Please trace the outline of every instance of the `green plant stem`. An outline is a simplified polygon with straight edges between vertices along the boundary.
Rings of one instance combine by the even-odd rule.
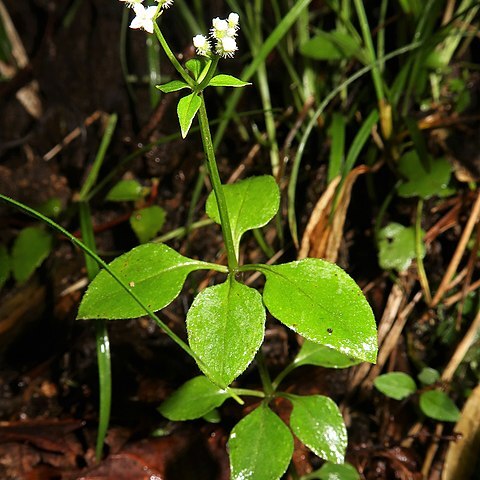
[[[234,388],[229,388],[229,392],[233,392],[237,395],[250,396],[262,398],[265,398],[265,394],[264,392],[250,389]]]
[[[113,114],[109,116],[107,125],[99,148],[95,159],[86,181],[83,185],[79,194],[79,200],[81,201],[85,200],[96,181],[107,150],[112,138],[118,118],[117,114]]]
[[[285,377],[289,375],[297,366],[294,361],[292,362],[280,372],[274,380],[273,379],[272,386],[275,391],[276,391],[281,382],[283,381]]]
[[[176,229],[172,230],[165,234],[152,240],[152,242],[157,243],[163,243],[176,238],[180,238],[187,234],[189,231],[211,225],[214,223],[213,220],[207,219],[203,219],[205,220],[200,220],[187,225],[186,227],[180,227]]]
[[[96,459],[98,463],[102,456],[104,443],[110,421],[112,394],[111,363],[111,357],[109,337],[107,327],[107,322],[104,320],[94,320],[96,339],[97,358],[99,382],[99,416],[98,429],[96,443]],[[83,242],[96,254],[96,247],[90,210],[88,203],[80,201],[79,208],[80,222]],[[99,266],[89,255],[84,254],[89,281],[92,281],[99,271]]]
[[[99,256],[92,251],[82,242],[58,224],[30,207],[7,196],[0,194],[0,199],[30,215],[37,219],[42,221],[52,228],[66,237],[75,245],[92,258],[103,268],[109,273],[109,274],[122,288],[145,312],[149,317],[153,319],[156,323],[165,333],[165,334],[200,365],[204,365],[201,360],[182,339],[177,336],[153,311],[148,308],[132,290],[118,276]],[[210,268],[215,270],[225,272],[225,267],[218,265],[210,264]]]
[[[363,3],[363,0],[354,0],[356,10],[363,36],[364,41],[369,55],[372,68],[371,71],[374,84],[377,96],[379,102],[384,100],[384,94],[383,83],[379,67],[383,65],[383,61],[379,64],[376,60],[376,56],[367,17]]]
[[[429,285],[427,276],[425,270],[422,257],[422,244],[421,225],[423,206],[423,200],[419,199],[417,207],[416,223],[415,228],[415,249],[417,264],[417,269],[420,283],[422,287],[427,305],[430,305],[432,301],[431,293]]]
[[[262,384],[267,397],[271,397],[275,391],[273,387],[269,373],[265,363],[264,355],[260,349],[257,353],[256,358],[257,362],[257,366]]]
[[[196,91],[201,92],[207,87],[214,75],[217,69],[220,57],[218,56],[214,56],[210,64],[207,72],[205,76],[201,82],[195,89]]]
[[[184,80],[193,90],[195,86],[195,83],[185,70],[181,65],[173,53],[165,39],[155,20],[154,22],[154,31],[156,35],[159,42],[168,58],[174,67],[182,77]]]
[[[228,259],[228,265],[231,273],[235,273],[238,267],[238,262],[235,251],[229,218],[226,201],[217,166],[215,156],[207,114],[203,94],[201,94],[201,104],[198,113],[199,125],[204,149],[207,159],[207,166],[212,185],[217,202],[221,223],[222,230]]]

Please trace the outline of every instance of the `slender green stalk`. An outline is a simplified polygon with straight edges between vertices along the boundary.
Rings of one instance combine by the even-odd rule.
[[[204,149],[207,159],[207,163],[209,174],[214,192],[217,202],[221,223],[222,230],[225,244],[230,272],[235,272],[238,267],[238,262],[235,250],[226,202],[216,162],[214,149],[203,95],[201,95],[201,105],[198,112],[199,125]]]
[[[85,200],[88,194],[94,185],[96,181],[107,150],[112,138],[118,118],[117,114],[113,114],[109,116],[107,125],[99,148],[95,159],[86,181],[85,181],[79,194],[80,201]]]
[[[99,422],[96,443],[96,458],[97,462],[101,460],[103,451],[103,447],[109,424],[110,419],[112,395],[111,362],[110,344],[107,327],[107,322],[104,320],[94,320],[96,337],[97,360],[99,379]],[[96,247],[89,205],[85,202],[80,202],[79,206],[80,222],[83,242],[96,254]],[[90,256],[84,253],[88,277],[91,282],[99,271],[99,266]]]
[[[201,83],[196,86],[195,89],[196,91],[201,92],[207,87],[214,75],[217,69],[218,64],[220,57],[218,56],[214,56],[210,64],[207,72],[205,76],[201,81]]]
[[[229,392],[232,392],[236,394],[236,395],[249,396],[257,397],[261,398],[265,398],[265,393],[261,391],[239,388],[229,388]]]
[[[379,64],[376,60],[376,56],[371,35],[371,33],[363,2],[363,0],[354,0],[356,10],[363,36],[363,39],[369,55],[372,68],[371,69],[372,76],[377,96],[379,102],[384,100],[384,94],[383,81],[380,72],[379,66],[384,64],[383,63]]]
[[[286,366],[287,367],[281,371],[273,381],[272,384],[273,389],[276,391],[281,382],[283,381],[285,377],[289,375],[297,366],[294,362],[293,362]]]
[[[423,262],[422,253],[422,242],[421,225],[423,206],[423,200],[419,199],[417,207],[416,223],[415,228],[415,249],[417,264],[417,269],[420,283],[422,287],[427,305],[430,305],[432,301],[431,293],[428,281]]]
[[[196,222],[191,223],[187,223],[187,226],[178,228],[170,231],[167,233],[151,241],[157,243],[163,243],[176,238],[180,238],[186,235],[189,231],[211,225],[215,222],[209,219],[203,219],[205,220],[200,220]]]
[[[182,77],[185,82],[193,89],[196,86],[193,80],[181,65],[173,53],[165,39],[161,31],[156,22],[154,22],[154,31],[165,53],[172,64],[177,71]]]
[[[268,370],[266,366],[264,357],[261,348],[257,353],[256,358],[257,362],[257,366],[262,384],[264,389],[266,397],[271,397],[275,391],[273,387],[272,382]]]

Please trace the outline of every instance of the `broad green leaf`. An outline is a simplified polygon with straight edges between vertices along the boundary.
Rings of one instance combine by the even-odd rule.
[[[374,386],[382,393],[387,396],[396,400],[401,400],[416,392],[417,387],[415,382],[411,376],[402,372],[391,372],[377,377],[374,381]]]
[[[420,382],[424,385],[431,385],[437,382],[440,378],[440,374],[437,370],[430,367],[424,367],[420,372],[417,377]]]
[[[198,356],[203,363],[199,366],[208,377],[218,385],[226,387],[239,375],[246,369],[253,359],[263,340],[265,319],[266,315],[261,296],[258,291],[237,282],[231,275],[225,283],[206,288],[197,295],[187,315],[187,328],[189,343],[192,349]]]
[[[450,397],[440,390],[433,390],[422,393],[420,396],[420,402],[419,402],[421,411],[427,416],[439,421],[456,422],[460,416],[460,412]]]
[[[327,462],[318,470],[308,475],[309,480],[315,480],[313,479],[322,480],[360,480],[359,474],[355,468],[350,464],[347,463],[343,464],[336,464]]]
[[[313,342],[306,339],[294,361],[295,366],[312,365],[330,368],[346,368],[358,364],[359,360],[355,358],[352,358],[333,349]]]
[[[430,169],[428,172],[422,164],[416,151],[409,151],[400,158],[398,165],[398,170],[401,175],[405,177],[405,182],[398,187],[398,194],[403,197],[411,197],[418,196],[424,199],[427,199],[435,195],[441,195],[447,190],[452,168],[449,162],[444,158],[430,159]]]
[[[109,266],[112,270],[151,310],[156,311],[162,309],[174,300],[180,292],[188,274],[196,270],[210,268],[210,264],[184,257],[166,245],[150,243],[135,248],[111,262]],[[79,307],[78,318],[83,319],[101,318],[106,319],[116,319],[135,318],[146,314],[144,309],[138,305],[110,275],[107,271],[102,270],[90,284]]]
[[[289,327],[309,340],[334,349],[350,357],[374,363],[376,359],[377,349],[376,325],[373,313],[361,290],[351,277],[338,266],[320,259],[310,258],[277,266],[262,266],[261,271],[267,276],[263,294],[265,304],[273,316]]]
[[[130,218],[130,224],[137,237],[141,243],[145,243],[155,237],[164,225],[166,215],[165,210],[158,206],[155,205],[134,211]]]
[[[305,396],[288,395],[288,399],[292,402],[293,408],[290,419],[290,426],[293,432],[299,439],[303,443],[317,455],[323,459],[327,460],[334,463],[343,463],[348,440],[346,427],[344,423],[343,418],[336,404],[328,397],[319,395]]]
[[[281,419],[266,406],[263,404],[245,417],[233,428],[228,443],[230,455],[231,473],[231,480],[279,480],[287,468],[293,452],[293,438],[291,432]]]
[[[264,176],[252,177],[242,180],[230,185],[223,185],[224,192],[227,205],[234,244],[237,257],[241,237],[246,231],[264,226],[271,220],[278,210],[279,206],[280,196],[278,187],[273,177],[266,175]],[[206,208],[207,215],[217,223],[221,223],[216,198],[213,190],[207,199]]]
[[[122,180],[117,183],[108,193],[105,200],[118,202],[129,201],[136,201],[145,197],[148,193],[149,189],[142,186],[138,181],[132,179],[130,180]]]
[[[178,80],[174,80],[162,85],[158,85],[155,87],[164,93],[169,93],[178,91],[186,88],[190,88],[188,84],[182,81]]]
[[[405,227],[397,223],[392,222],[381,230],[379,234],[379,263],[382,268],[386,270],[394,269],[400,272],[406,270],[410,265],[412,261],[416,256],[415,245],[415,227]],[[421,251],[422,259],[425,254],[425,248],[422,241]],[[422,239],[424,234],[422,230]]]
[[[186,382],[165,401],[162,404],[158,409],[161,414],[170,420],[175,421],[184,421],[199,418],[208,414],[214,409],[219,406],[230,396],[227,391],[220,388],[204,376],[198,376]]]
[[[181,129],[182,138],[186,137],[193,121],[193,120],[201,105],[202,100],[197,93],[194,92],[180,99],[177,108],[177,113]]]
[[[208,86],[221,87],[242,87],[246,86],[251,85],[251,83],[243,81],[233,76],[224,74],[220,74],[213,77],[210,82]]]
[[[27,227],[20,232],[13,245],[11,255],[11,267],[15,280],[19,283],[25,282],[35,270],[48,256],[52,247],[52,236],[41,227]]]
[[[318,60],[337,60],[356,57],[363,61],[365,60],[361,48],[349,34],[338,31],[327,32],[319,31],[316,36],[301,45],[300,50],[301,54],[307,57]]]
[[[4,245],[0,244],[0,290],[8,278],[10,274],[11,265],[10,267],[11,261],[7,249]]]

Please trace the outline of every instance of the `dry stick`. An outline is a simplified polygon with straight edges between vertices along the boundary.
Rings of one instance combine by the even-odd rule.
[[[405,289],[396,282],[391,289],[383,315],[379,323],[378,334],[378,339],[379,349],[381,350],[386,339],[392,329],[404,301],[405,297]],[[368,377],[370,372],[373,367],[367,363],[362,363],[356,370],[350,382],[351,387],[350,390],[352,395],[358,386]]]
[[[468,290],[471,284],[473,273],[478,255],[479,248],[480,242],[480,224],[478,224],[477,229],[475,241],[473,248],[471,249],[470,256],[467,263],[467,271],[466,278],[461,290],[461,301],[458,307],[456,327],[457,330],[460,330],[461,322],[463,315],[464,305]]]
[[[0,0],[0,20],[4,27],[5,33],[11,45],[11,54],[16,63],[16,67],[8,65],[0,61],[0,73],[4,76],[11,77],[16,73],[18,69],[25,69],[29,63],[29,59],[20,37],[6,8],[2,0]],[[37,81],[33,80],[27,85],[16,92],[16,96],[18,100],[29,114],[36,119],[40,118],[42,114],[42,103],[39,96],[39,86]]]
[[[447,298],[443,301],[443,306],[448,307],[459,301],[463,298],[463,292],[458,292],[458,293],[451,296]],[[479,288],[480,288],[480,279],[470,285],[464,294],[468,294],[474,291]]]
[[[418,302],[419,302],[423,295],[423,291],[419,290],[405,308],[401,311],[389,332],[378,354],[377,364],[372,367],[365,381],[368,387],[372,383],[374,379],[382,369],[388,358],[396,347],[397,347],[399,339],[409,316]]]
[[[444,370],[440,380],[448,384],[452,379],[455,372],[463,360],[468,351],[476,339],[478,331],[480,330],[480,311],[479,311],[462,340],[458,345],[448,364]],[[438,440],[443,432],[443,424],[439,423],[436,428],[434,440],[428,448],[422,468],[422,475],[426,478],[430,470],[436,453],[438,449]]]
[[[450,282],[457,269],[475,225],[479,218],[480,214],[480,192],[479,192],[472,210],[472,212],[466,225],[451,261],[430,306],[435,307],[439,302],[447,290]]]
[[[43,156],[43,160],[49,161],[57,155],[63,148],[69,144],[81,134],[82,130],[80,127],[76,127],[76,128],[66,135],[64,139]],[[87,127],[94,123],[96,121],[102,116],[103,112],[97,110],[84,120],[84,126]]]

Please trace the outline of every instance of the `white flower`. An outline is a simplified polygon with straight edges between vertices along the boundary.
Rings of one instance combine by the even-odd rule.
[[[164,9],[168,8],[173,4],[174,0],[156,0],[161,6],[162,9]]]
[[[237,13],[231,12],[233,13],[230,13],[227,20],[228,20],[228,25],[230,28],[234,28],[236,30],[240,27],[238,26],[239,20],[239,16]]]
[[[233,57],[234,53],[238,49],[235,39],[232,37],[226,36],[221,38],[217,41],[216,48],[216,53],[221,56],[226,57]]]
[[[157,7],[153,6],[145,8],[142,4],[136,2],[133,6],[136,15],[130,24],[130,28],[135,29],[143,29],[149,33],[153,33],[154,29],[153,19],[156,13]]]
[[[211,51],[211,47],[209,42],[207,38],[203,35],[196,35],[193,39],[193,44],[196,49],[197,54],[201,56],[208,56]]]
[[[214,38],[218,40],[222,38],[227,35],[227,33],[229,26],[227,21],[219,18],[217,17],[212,20],[212,25],[211,34]]]

